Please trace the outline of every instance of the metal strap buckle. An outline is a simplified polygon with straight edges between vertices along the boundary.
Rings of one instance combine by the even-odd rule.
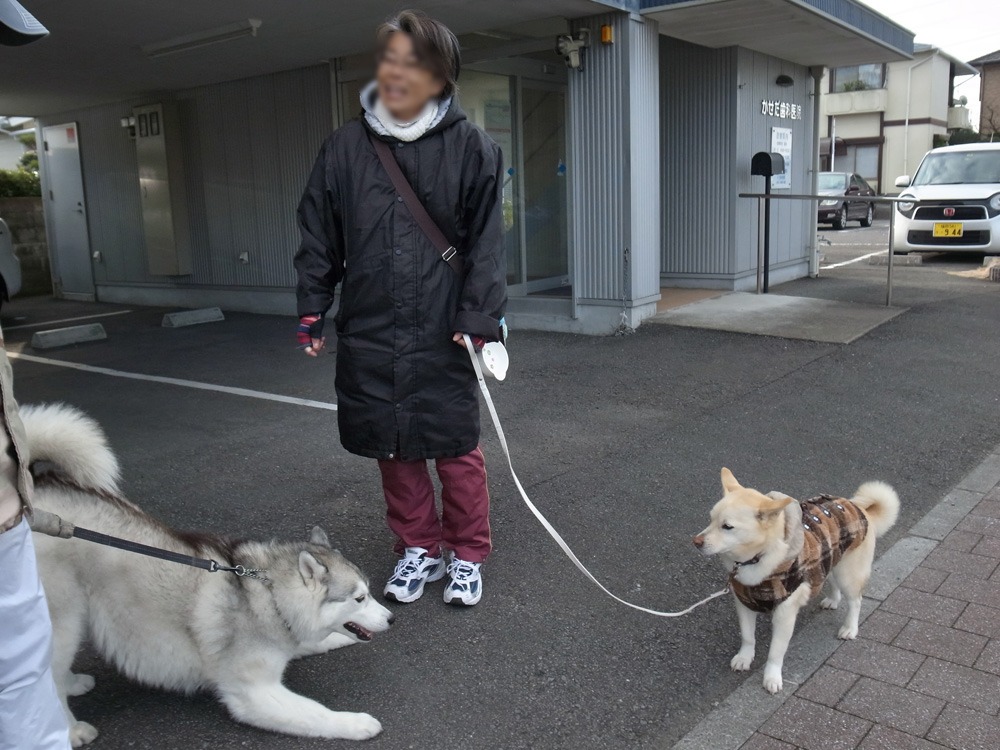
[[[442,258],[445,262],[449,262],[457,253],[456,247],[451,246],[442,254]]]

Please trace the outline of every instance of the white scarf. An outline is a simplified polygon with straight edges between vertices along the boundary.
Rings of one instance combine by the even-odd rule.
[[[400,122],[394,118],[377,98],[375,82],[370,82],[361,93],[361,101],[365,111],[365,117],[370,126],[381,135],[388,135],[402,142],[414,142],[442,121],[451,104],[450,98],[443,101],[431,100],[416,119],[410,122]]]

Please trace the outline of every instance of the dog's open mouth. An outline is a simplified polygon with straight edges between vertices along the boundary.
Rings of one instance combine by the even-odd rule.
[[[371,641],[373,637],[373,633],[358,624],[354,622],[346,622],[343,627],[362,641]]]

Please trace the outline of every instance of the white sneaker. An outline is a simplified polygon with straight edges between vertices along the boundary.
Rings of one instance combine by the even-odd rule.
[[[393,574],[384,589],[384,597],[388,600],[403,603],[413,602],[421,597],[426,583],[437,581],[445,576],[445,563],[442,557],[428,557],[426,549],[418,547],[407,547],[404,555],[397,563]]]
[[[450,579],[444,590],[444,602],[450,604],[473,606],[480,601],[482,594],[482,587],[481,564],[469,562],[454,558],[447,568]]]

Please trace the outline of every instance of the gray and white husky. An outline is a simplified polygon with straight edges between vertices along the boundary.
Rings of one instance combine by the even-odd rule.
[[[70,672],[79,644],[89,636],[96,649],[127,676],[143,684],[188,693],[204,689],[214,691],[236,720],[272,731],[302,736],[362,740],[379,734],[381,723],[366,713],[337,712],[285,688],[281,679],[289,660],[371,640],[373,633],[387,630],[395,617],[370,595],[367,579],[331,545],[322,529],[315,527],[308,542],[233,542],[217,537],[178,532],[157,521],[119,493],[119,464],[98,424],[77,410],[58,404],[21,409],[36,477],[35,505],[79,526],[150,545],[227,564],[266,570],[267,582],[167,562],[78,539],[60,539],[34,534],[39,564],[53,623],[53,671],[69,722],[74,748],[92,742],[98,730],[73,716],[65,697],[83,694],[95,686],[92,676]]]

